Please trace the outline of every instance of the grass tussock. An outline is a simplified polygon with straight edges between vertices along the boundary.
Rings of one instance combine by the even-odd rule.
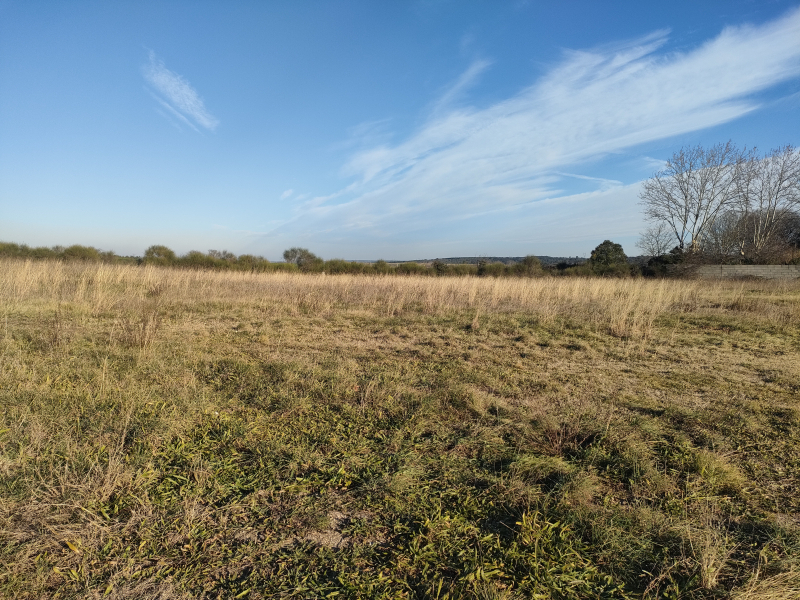
[[[3,260],[0,274],[0,598],[216,598],[321,597],[368,598],[797,598],[800,548],[800,284],[790,282],[660,281],[568,278],[510,279],[401,277],[195,271],[107,264]]]

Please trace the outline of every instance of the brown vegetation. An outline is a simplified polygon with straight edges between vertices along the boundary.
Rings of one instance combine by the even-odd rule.
[[[800,553],[800,283],[558,278],[403,277],[197,271],[101,264],[2,260],[0,275],[0,596],[12,598],[165,598],[366,597],[743,598],[797,598]]]

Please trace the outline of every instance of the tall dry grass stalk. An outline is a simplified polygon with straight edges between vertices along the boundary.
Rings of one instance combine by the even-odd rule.
[[[642,338],[649,335],[657,318],[667,313],[706,312],[743,312],[784,326],[800,322],[800,303],[786,301],[787,294],[800,292],[799,282],[731,282],[721,281],[564,278],[518,278],[496,279],[468,277],[417,277],[221,272],[195,271],[152,267],[4,260],[0,262],[0,297],[6,314],[22,301],[59,302],[79,306],[96,315],[135,305],[139,315],[128,320],[128,336],[136,339],[135,345],[147,346],[158,317],[151,310],[154,304],[190,303],[254,304],[265,310],[324,316],[344,310],[366,311],[395,317],[409,310],[438,315],[458,310],[483,315],[525,312],[546,325],[558,319],[571,319],[622,337]]]

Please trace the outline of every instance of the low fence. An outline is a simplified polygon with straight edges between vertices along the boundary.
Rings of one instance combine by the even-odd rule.
[[[709,278],[727,278],[750,277],[769,279],[791,279],[800,278],[800,265],[701,265],[687,269],[687,274],[690,273],[698,277]]]

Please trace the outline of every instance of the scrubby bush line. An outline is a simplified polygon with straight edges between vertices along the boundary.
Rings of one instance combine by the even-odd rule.
[[[110,262],[131,263],[137,263],[140,259],[136,257],[124,257],[116,255],[113,251],[103,251],[90,246],[74,245],[67,247],[62,246],[44,247],[31,247],[26,244],[19,244],[8,242],[0,242],[0,257],[31,259],[50,259],[70,261]]]
[[[338,258],[324,260],[305,248],[289,248],[284,253],[284,262],[271,262],[264,257],[245,254],[238,256],[226,250],[210,250],[206,253],[194,250],[180,256],[165,245],[151,245],[142,256],[118,256],[112,251],[102,251],[93,247],[76,245],[65,247],[33,247],[23,244],[0,242],[0,257],[28,259],[46,259],[70,262],[75,261],[178,267],[199,270],[220,270],[261,273],[268,272],[290,272],[363,275],[399,275],[495,277],[588,276],[617,277],[640,276],[643,272],[639,265],[630,263],[619,244],[606,240],[593,251],[592,258],[582,264],[567,262],[543,266],[538,257],[529,255],[515,262],[502,262],[498,260],[479,259],[476,264],[457,264],[439,259],[428,262],[411,261],[398,263],[389,263],[382,259],[372,263],[352,261]]]
[[[467,275],[490,276],[540,276],[546,273],[536,256],[528,256],[520,262],[511,264],[481,262],[477,265],[463,264],[447,264],[443,261],[436,260],[429,264],[414,262],[396,263],[390,264],[381,259],[373,263],[355,262],[337,258],[325,261],[305,248],[290,248],[284,254],[285,262],[271,262],[264,257],[247,254],[238,256],[228,251],[210,250],[206,253],[194,250],[180,256],[167,246],[157,245],[150,246],[142,257],[118,256],[112,251],[102,251],[93,247],[76,245],[65,247],[31,247],[25,244],[0,242],[0,257],[31,259],[46,259],[68,261],[85,261],[124,264],[152,265],[207,270],[222,270],[256,272],[294,272],[334,274],[462,276]]]

